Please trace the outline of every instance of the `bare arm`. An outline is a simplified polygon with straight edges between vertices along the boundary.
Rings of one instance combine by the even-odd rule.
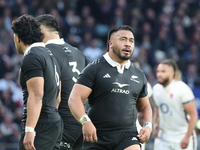
[[[188,125],[188,130],[186,134],[187,137],[188,135],[188,137],[192,135],[193,130],[195,129],[196,123],[198,119],[198,115],[195,104],[195,103],[194,99],[192,102],[185,104],[184,105],[185,111],[188,112],[186,113],[190,115],[189,126]]]
[[[44,81],[43,77],[35,77],[30,79],[26,82],[27,86],[27,89],[29,94],[27,102],[27,117],[26,126],[30,127],[35,128],[36,125],[38,121],[40,114],[42,105],[42,101],[44,88]],[[33,149],[35,150],[34,143],[35,133],[33,132],[26,132],[23,143],[24,143],[25,150],[26,149]]]
[[[147,97],[139,98],[138,101],[137,105],[138,115],[138,119],[141,126],[143,126],[145,122],[152,122],[152,111],[149,101],[148,97],[146,96]]]
[[[28,97],[27,106],[27,117],[26,126],[29,126],[35,128],[36,125],[40,115],[42,105],[42,101],[44,88],[44,81],[43,77],[34,77],[27,81],[27,87],[29,95]]]
[[[56,102],[56,107],[58,110],[59,106],[59,105],[61,101],[61,83],[60,81],[60,85],[59,90],[60,88],[59,92]]]
[[[153,121],[154,119],[153,123],[154,133],[156,138],[158,138],[158,134],[159,122],[159,117],[158,108],[156,105],[154,108],[154,116]]]
[[[88,97],[92,91],[91,89],[83,85],[79,84],[75,84],[73,88],[69,97],[68,103],[70,110],[75,118],[78,120],[76,121],[80,121],[80,118],[84,115],[86,115],[85,110],[83,103],[84,100],[88,98]]]
[[[139,123],[143,126],[144,124],[144,123],[148,122],[152,123],[152,111],[149,101],[148,97],[146,96],[147,97],[139,98],[137,103],[138,117]],[[148,127],[144,127],[141,129],[139,135],[137,135],[141,143],[143,143],[147,142],[150,137],[151,133],[151,128],[147,126]]]
[[[91,89],[83,85],[77,84],[75,84],[70,95],[68,102],[70,110],[75,118],[80,122],[80,118],[84,115],[86,115],[85,110],[83,103],[84,100],[88,98],[88,97],[92,91]],[[89,142],[96,142],[97,140],[96,128],[95,127],[91,121],[88,121],[83,124],[82,132],[83,130],[83,136],[84,140],[88,141]]]
[[[195,101],[193,100],[192,102],[185,104],[184,103],[184,108],[186,112],[186,113],[190,115],[190,119],[188,123],[189,124],[187,132],[185,136],[182,140],[180,144],[182,148],[186,148],[187,147],[189,143],[189,139],[192,134],[192,133],[195,128],[196,123],[198,119],[198,115],[197,110],[195,105]]]

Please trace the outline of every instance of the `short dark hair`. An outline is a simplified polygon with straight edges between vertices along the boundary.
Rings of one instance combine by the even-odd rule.
[[[133,30],[130,26],[126,25],[122,25],[120,26],[116,26],[109,31],[107,41],[108,49],[109,51],[109,41],[111,37],[111,35],[115,32],[119,31],[120,30],[124,30],[131,31],[134,36],[134,31]]]
[[[39,25],[43,25],[48,28],[49,28],[50,31],[59,31],[59,26],[57,20],[52,15],[48,14],[45,14],[41,15],[37,17],[36,16],[36,20],[41,24]]]
[[[12,29],[14,33],[18,35],[18,36],[22,41],[25,45],[30,45],[36,42],[42,42],[42,41],[44,37],[43,33],[41,31],[39,23],[36,21],[34,17],[29,15],[25,14],[16,19],[12,21]]]
[[[120,26],[116,26],[109,31],[108,36],[108,42],[110,39],[111,35],[115,32],[119,31],[120,30],[126,30],[131,31],[134,36],[134,31],[133,30],[130,26],[126,25],[122,25]]]

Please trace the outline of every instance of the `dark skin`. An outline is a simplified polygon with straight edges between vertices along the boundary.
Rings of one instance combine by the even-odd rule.
[[[113,61],[118,62],[121,66],[121,67],[126,63],[127,63],[129,58],[132,56],[134,48],[134,37],[131,31],[121,30],[112,34],[109,43],[109,55]],[[70,95],[68,103],[69,103],[69,107],[71,111],[75,118],[79,121],[82,116],[86,115],[84,107],[82,101],[83,101],[88,98],[88,97],[92,91],[93,90],[83,85],[77,84],[75,84]],[[144,97],[137,100],[139,101],[137,107],[139,113],[143,114],[143,120],[140,122],[152,122],[152,111],[149,102],[148,97]],[[84,140],[85,140],[89,142],[97,142],[98,138],[97,140],[96,128],[92,122],[90,121],[89,121],[84,124],[82,129],[83,133]],[[138,137],[142,143],[146,142],[149,138],[151,133],[151,129],[148,127],[144,127],[141,131]],[[128,147],[124,150],[140,150],[140,146],[138,145],[132,145]]]

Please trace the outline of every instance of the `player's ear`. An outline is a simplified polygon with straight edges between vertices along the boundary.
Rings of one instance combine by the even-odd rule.
[[[45,34],[44,33],[44,32],[41,28],[41,33]]]
[[[109,48],[112,48],[113,47],[113,43],[112,40],[108,40],[110,41],[108,42]]]
[[[15,35],[16,40],[19,44],[21,40],[17,34],[15,34]]]
[[[41,25],[40,24],[41,33],[45,34],[45,30],[46,30],[45,26]]]

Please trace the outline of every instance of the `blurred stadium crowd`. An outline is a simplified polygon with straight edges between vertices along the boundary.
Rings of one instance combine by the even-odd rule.
[[[35,16],[46,13],[49,13],[56,17],[60,26],[60,35],[65,41],[81,50],[91,61],[104,54],[107,50],[107,32],[114,26],[124,24],[130,25],[135,30],[135,46],[134,53],[131,59],[140,63],[142,69],[145,73],[149,83],[153,86],[156,82],[155,75],[157,64],[165,58],[173,58],[178,64],[182,74],[182,79],[193,89],[200,86],[200,56],[200,0],[41,0],[0,0],[0,149],[16,150],[15,146],[11,146],[11,143],[17,143],[20,137],[23,100],[21,88],[18,79],[18,75],[22,58],[23,56],[18,54],[15,48],[13,38],[13,33],[11,29],[11,24],[12,20],[24,14],[29,14]],[[2,147],[6,142],[8,148]]]

